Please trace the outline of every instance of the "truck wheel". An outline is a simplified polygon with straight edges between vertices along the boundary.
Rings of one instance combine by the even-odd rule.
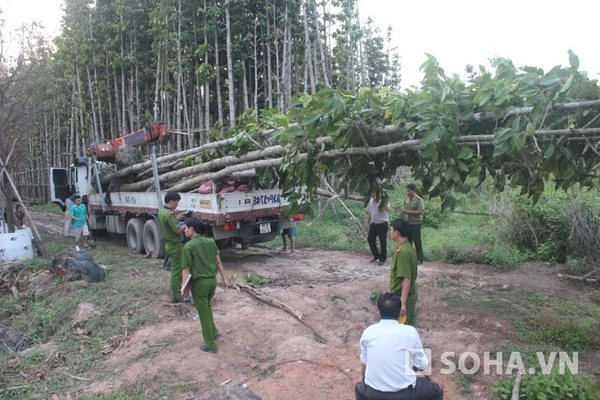
[[[138,254],[142,254],[144,251],[143,235],[144,221],[139,218],[133,218],[128,221],[126,229],[126,237],[129,249],[134,253]]]
[[[164,257],[165,249],[165,244],[164,240],[161,240],[159,230],[155,220],[154,219],[150,219],[145,222],[143,229],[143,242],[147,253],[150,253],[151,257],[155,259],[162,258]]]
[[[232,239],[230,238],[224,238],[226,239],[221,239],[215,240],[215,242],[217,246],[218,249],[224,249],[228,248],[231,244],[232,243]]]

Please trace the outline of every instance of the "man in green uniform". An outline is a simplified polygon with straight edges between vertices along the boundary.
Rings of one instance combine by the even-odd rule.
[[[169,191],[165,194],[164,201],[164,207],[158,212],[158,221],[162,236],[165,240],[165,250],[167,253],[171,264],[170,275],[171,300],[173,303],[184,302],[188,302],[191,300],[182,298],[180,291],[181,277],[181,257],[184,239],[182,234],[184,230],[184,226],[180,226],[174,211],[176,209],[181,198],[178,193]]]
[[[409,225],[407,221],[402,219],[396,219],[391,222],[390,233],[390,237],[397,245],[393,255],[392,260],[390,279],[390,291],[400,296],[402,304],[400,316],[406,315],[407,319],[405,324],[415,327],[416,321],[416,303],[418,298],[416,281],[417,277],[417,258],[415,250],[408,240],[409,230]]]
[[[403,208],[402,207],[403,218],[409,222],[410,234],[408,238],[411,244],[415,246],[417,257],[417,264],[423,264],[423,251],[421,237],[421,225],[425,208],[423,199],[417,195],[417,189],[415,183],[411,183],[406,186],[407,196],[408,196],[405,200]]]
[[[196,217],[185,219],[184,225],[186,238],[192,239],[183,247],[182,258],[182,290],[187,278],[191,273],[191,290],[193,301],[199,315],[204,341],[204,345],[200,345],[201,350],[211,353],[216,353],[217,349],[215,341],[220,335],[215,325],[212,310],[211,301],[215,293],[217,285],[216,275],[218,270],[221,276],[221,284],[225,291],[228,286],[222,263],[219,256],[220,252],[216,245],[214,239],[201,236],[202,224]]]

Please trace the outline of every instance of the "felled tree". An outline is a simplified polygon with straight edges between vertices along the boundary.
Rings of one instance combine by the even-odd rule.
[[[296,99],[291,109],[284,115],[266,111],[257,117],[251,109],[237,119],[236,126],[225,132],[226,139],[186,151],[170,170],[161,172],[161,188],[182,191],[193,190],[205,179],[225,179],[237,172],[254,169],[266,185],[278,182],[292,204],[291,214],[301,206],[310,213],[313,197],[323,177],[335,178],[337,192],[368,194],[377,186],[385,187],[400,166],[410,167],[416,180],[421,181],[424,191],[431,196],[442,197],[444,207],[453,205],[451,192],[471,176],[482,182],[490,175],[497,189],[502,191],[506,184],[521,187],[523,193],[537,199],[548,181],[564,189],[577,182],[584,186],[594,186],[598,175],[600,120],[600,92],[596,82],[580,71],[578,58],[569,51],[570,68],[556,67],[546,73],[539,68],[525,67],[518,69],[508,60],[500,59],[495,62],[493,73],[480,66],[478,75],[468,82],[447,75],[431,55],[422,66],[424,77],[421,88],[402,92],[384,88],[378,91],[363,89],[357,94],[335,90],[324,90],[313,95],[303,95]],[[126,168],[137,173],[150,165]],[[136,182],[130,189],[142,190],[142,182]],[[163,158],[171,162],[178,157],[170,155]],[[306,190],[296,191],[297,186],[304,186]]]

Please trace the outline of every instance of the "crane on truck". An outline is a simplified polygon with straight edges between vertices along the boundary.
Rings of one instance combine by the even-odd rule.
[[[90,218],[90,228],[94,231],[103,231],[125,236],[129,248],[132,252],[140,254],[148,253],[153,258],[164,258],[164,241],[159,230],[157,217],[159,210],[163,207],[164,191],[140,192],[103,191],[100,182],[99,165],[113,159],[123,146],[135,146],[163,139],[167,132],[160,124],[153,129],[141,130],[111,142],[110,146],[96,145],[91,157],[77,157],[68,168],[50,168],[51,200],[65,210],[65,200],[72,194],[80,194],[88,209]],[[240,243],[244,250],[249,244],[270,241],[280,234],[281,230],[292,224],[285,214],[289,204],[278,189],[261,189],[254,181],[244,185],[234,185],[223,191],[218,181],[203,185],[203,189],[192,193],[180,193],[181,199],[176,212],[186,211],[188,215],[197,217],[206,227],[207,235],[213,237],[220,248],[224,248],[233,242]],[[156,187],[160,187],[158,177],[155,175]],[[156,164],[152,170],[157,171]]]
[[[142,129],[116,139],[106,143],[92,143],[91,150],[92,150],[92,154],[98,161],[113,162],[115,161],[115,157],[120,148],[125,147],[134,147],[149,143],[156,142],[162,143],[168,139],[166,125],[163,123],[155,122]]]

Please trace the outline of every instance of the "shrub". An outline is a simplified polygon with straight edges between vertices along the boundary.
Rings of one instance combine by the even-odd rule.
[[[583,374],[574,375],[567,369],[564,374],[559,373],[558,369],[554,369],[548,374],[544,374],[524,375],[520,387],[519,399],[523,400],[554,399],[564,399],[593,400],[598,399],[600,392],[590,376]],[[507,400],[511,398],[512,389],[516,378],[499,381],[495,384],[491,390],[492,394],[496,395],[498,399]]]
[[[513,269],[528,259],[527,255],[519,251],[515,246],[498,241],[496,241],[485,250],[484,249],[482,262],[495,267],[503,271],[507,271]]]
[[[425,211],[423,217],[422,225],[426,227],[437,228],[443,223],[448,222],[448,217],[447,210],[442,210],[442,201],[438,198],[425,199]]]
[[[592,261],[600,258],[600,232],[599,223],[600,207],[598,203],[598,194],[594,191],[580,192],[577,186],[566,192],[547,188],[537,203],[533,204],[532,200],[520,195],[515,191],[509,191],[501,197],[503,203],[495,210],[503,216],[497,220],[496,229],[500,240],[513,245],[523,252],[531,252],[542,260],[562,263],[566,262],[568,256],[586,259]]]

